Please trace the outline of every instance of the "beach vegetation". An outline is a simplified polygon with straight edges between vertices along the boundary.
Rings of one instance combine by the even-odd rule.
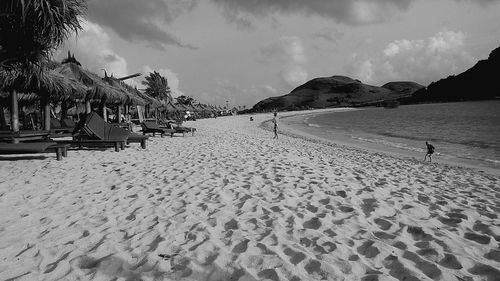
[[[0,2],[0,68],[9,69],[19,67],[24,68],[28,65],[34,64],[39,65],[50,57],[55,49],[59,46],[70,36],[81,29],[81,17],[86,11],[86,2],[82,0],[5,0]]]
[[[145,81],[141,83],[147,87],[145,91],[146,94],[161,101],[167,102],[173,100],[170,87],[169,87],[167,78],[161,75],[159,72],[154,71],[149,73],[149,75],[145,77]]]
[[[177,104],[188,105],[192,105],[195,100],[193,98],[185,95],[181,95],[181,96],[175,98],[177,103]]]

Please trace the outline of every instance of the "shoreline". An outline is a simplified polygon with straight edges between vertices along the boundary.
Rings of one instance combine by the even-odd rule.
[[[314,128],[309,128],[304,125],[289,124],[282,121],[291,118],[305,118],[309,116],[313,116],[337,112],[361,110],[356,108],[332,108],[330,109],[325,109],[309,111],[291,112],[281,112],[280,123],[281,133],[289,136],[302,138],[309,141],[318,142],[325,144],[332,144],[350,147],[376,153],[384,153],[388,155],[402,159],[411,160],[418,160],[422,161],[423,153],[403,149],[395,147],[390,147],[385,145],[357,140],[344,135],[341,133],[334,138],[319,136]],[[454,157],[442,158],[438,154],[433,157],[433,164],[442,164],[471,169],[500,177],[500,169],[489,166],[483,162],[467,159]],[[261,122],[260,127],[271,132],[273,128],[268,124],[272,119]]]

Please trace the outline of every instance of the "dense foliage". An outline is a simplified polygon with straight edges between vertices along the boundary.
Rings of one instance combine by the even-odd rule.
[[[44,60],[48,59],[53,51],[73,33],[81,29],[80,21],[80,17],[86,10],[85,0],[2,0],[0,3],[0,67],[8,69],[18,67],[26,68],[27,65],[38,64]]]
[[[168,101],[172,101],[171,91],[166,77],[164,77],[155,71],[148,74],[150,75],[145,77],[145,81],[141,81],[143,85],[147,86],[145,93],[156,99],[161,100]]]

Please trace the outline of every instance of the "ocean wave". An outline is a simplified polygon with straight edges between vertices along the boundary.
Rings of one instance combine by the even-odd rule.
[[[432,138],[416,136],[412,136],[408,135],[389,132],[378,132],[376,133],[383,136],[401,138],[412,140],[422,141],[441,142],[461,145],[481,148],[486,149],[497,149],[499,148],[498,144],[489,142],[474,140],[460,140],[449,138],[444,139],[438,138]]]
[[[351,139],[352,138],[356,140],[367,142],[379,144],[386,146],[402,149],[413,151],[421,153],[426,152],[426,149],[416,148],[403,143],[391,142],[386,140],[380,139],[365,138],[363,137],[351,135]],[[439,152],[435,154],[439,155]]]
[[[485,158],[484,161],[496,164],[500,164],[500,160],[497,160]]]
[[[312,127],[321,128],[321,126],[317,124],[311,123],[306,124],[310,127]]]

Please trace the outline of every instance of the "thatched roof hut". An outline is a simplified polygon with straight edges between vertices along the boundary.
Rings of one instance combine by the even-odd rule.
[[[204,112],[207,110],[201,105],[203,104],[195,104],[197,105],[193,105],[193,108],[196,110],[194,111],[200,112]]]
[[[108,98],[107,101],[109,103],[119,104],[138,105],[144,105],[148,103],[138,95],[134,88],[125,86],[126,84],[112,76],[108,76],[106,72],[103,79],[108,85],[120,91],[121,95],[120,100],[112,102]]]
[[[185,112],[190,110],[187,106],[180,103],[176,104],[176,106],[180,111]]]
[[[18,92],[22,93],[21,98],[21,102],[28,101],[35,105],[37,96],[40,104],[44,109],[44,129],[50,130],[50,102],[55,102],[65,100],[69,97],[78,98],[83,98],[88,88],[74,79],[49,70],[45,65],[41,64],[40,66],[32,66],[24,68],[15,68],[8,70],[0,70],[0,91],[6,92],[11,109],[11,128],[13,132],[19,132],[19,122],[18,113],[19,97]]]
[[[78,98],[83,98],[88,88],[83,85],[71,77],[68,77],[39,67],[23,70],[14,70],[8,71],[4,70],[0,70],[0,90],[7,93],[14,91],[21,93],[29,94],[33,93],[40,97],[53,101],[58,101],[66,99],[69,97]]]
[[[145,104],[149,104],[155,107],[159,107],[163,105],[160,101],[152,97],[145,93],[140,91],[135,87],[133,87],[120,80],[115,80],[118,81],[121,85],[121,86],[125,88],[129,93],[138,97],[143,100]]]
[[[168,101],[163,107],[163,109],[167,112],[172,113],[176,112],[180,112],[181,110],[175,105],[170,101]]]
[[[104,99],[108,102],[113,103],[124,103],[128,101],[128,96],[120,90],[111,86],[105,82],[96,74],[84,69],[76,63],[72,62],[64,62],[52,72],[72,78],[87,87],[87,90],[84,97],[85,100]],[[74,100],[77,97],[73,97]]]

